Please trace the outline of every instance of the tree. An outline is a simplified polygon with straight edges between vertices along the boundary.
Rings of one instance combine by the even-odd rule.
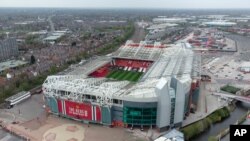
[[[28,35],[25,40],[25,43],[29,45],[34,45],[36,41],[36,40],[38,37],[38,35]]]
[[[3,40],[5,38],[5,34],[4,33],[0,33],[0,40]]]
[[[208,138],[208,141],[219,141],[215,138],[217,137],[211,136]]]
[[[29,90],[31,87],[28,83],[29,82],[23,82],[22,84],[21,82],[20,89],[20,90],[25,91]]]
[[[34,64],[36,61],[35,57],[32,55],[31,54],[30,64]]]
[[[54,74],[58,72],[58,70],[56,66],[52,66],[49,71],[51,73],[49,74]]]
[[[77,45],[77,43],[76,42],[72,42],[71,45],[73,47]]]
[[[16,88],[19,88],[20,84],[20,81],[18,79],[15,83]]]

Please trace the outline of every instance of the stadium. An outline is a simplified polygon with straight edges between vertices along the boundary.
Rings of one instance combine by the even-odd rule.
[[[59,116],[76,120],[86,123],[93,123],[111,126],[116,126],[132,128],[137,127],[142,129],[145,127],[155,127],[161,131],[165,130],[171,127],[177,127],[181,126],[184,119],[189,114],[190,110],[196,103],[199,92],[200,72],[200,56],[194,55],[192,50],[185,48],[184,43],[180,43],[173,45],[166,46],[158,42],[152,44],[142,41],[139,44],[132,41],[128,41],[113,53],[106,56],[99,56],[91,58],[66,70],[63,75],[48,76],[43,85],[43,91],[47,109],[51,113]]]

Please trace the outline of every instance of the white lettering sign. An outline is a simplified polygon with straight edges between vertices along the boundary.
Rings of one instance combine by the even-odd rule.
[[[235,134],[234,132],[234,136],[242,136],[247,133],[247,130],[245,129],[240,129],[242,130],[236,129]]]

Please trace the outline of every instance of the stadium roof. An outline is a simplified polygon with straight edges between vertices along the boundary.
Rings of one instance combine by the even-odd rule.
[[[142,41],[138,44],[137,44],[132,41],[127,41],[125,45],[121,47],[114,53],[113,57],[118,58],[134,59],[143,60],[157,60],[161,54],[162,52],[162,48],[164,48],[166,47],[159,42],[155,42],[154,44],[147,44],[147,42],[146,41]]]
[[[183,81],[185,91],[189,91],[193,76],[194,77],[199,77],[200,71],[200,58],[194,55],[192,50],[185,48],[181,43],[168,48],[163,48],[155,47],[161,45],[156,43],[154,47],[147,48],[143,46],[145,42],[141,42],[138,47],[122,47],[115,53],[118,56],[125,56],[138,59],[150,59],[155,60],[153,64],[138,83],[135,84],[128,81],[118,81],[105,78],[87,78],[87,75],[95,70],[111,61],[113,57],[100,57],[92,58],[79,66],[72,71],[65,75],[59,76],[49,76],[43,85],[45,95],[48,95],[62,98],[63,99],[71,99],[75,101],[83,100],[86,95],[93,95],[97,97],[97,102],[104,104],[111,104],[113,99],[118,99],[125,100],[150,102],[151,101],[157,101],[157,96],[155,92],[156,85],[157,85],[161,78],[166,78],[170,82],[172,77],[177,77],[182,83]],[[63,94],[58,92],[63,91]],[[133,42],[127,42],[128,44]]]
[[[73,71],[71,71],[67,74],[72,75],[86,75],[86,76],[88,75],[97,69],[106,64],[110,62],[112,59],[111,57],[103,56],[100,57],[96,56],[97,57],[93,57],[84,62],[85,63],[80,64],[73,68]]]
[[[163,52],[164,52],[161,56],[156,63],[153,64],[153,65],[149,70],[144,76],[143,79],[156,78],[158,79],[162,77],[178,76],[183,75],[189,75],[191,74],[193,61],[194,56],[193,51],[185,48],[180,45],[182,44],[179,44],[175,47],[165,48]]]

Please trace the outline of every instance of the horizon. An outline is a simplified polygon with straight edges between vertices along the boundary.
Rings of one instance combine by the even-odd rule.
[[[146,8],[140,7],[131,7],[133,8],[129,7],[34,7],[36,6],[32,7],[1,7],[0,5],[0,9],[31,9],[35,8],[40,9],[81,9],[85,10],[83,9],[101,10],[105,10],[120,9],[124,10],[128,9],[139,10],[145,10],[143,9],[150,10],[250,10],[250,8],[158,8],[144,7]]]

